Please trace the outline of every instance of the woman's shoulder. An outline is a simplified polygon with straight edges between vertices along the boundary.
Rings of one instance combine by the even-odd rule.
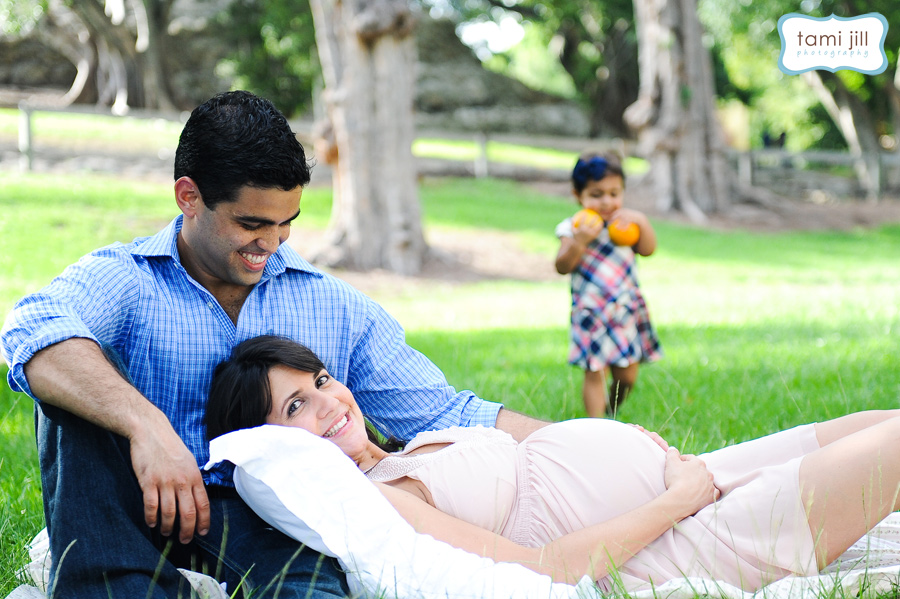
[[[511,435],[497,428],[479,425],[470,427],[455,426],[440,430],[426,431],[417,434],[405,447],[402,453],[408,453],[423,446],[431,444],[466,443],[479,443],[484,442],[510,444],[515,444],[516,442]]]
[[[472,447],[483,447],[516,446],[517,442],[508,434],[498,429],[479,425],[472,427],[451,427],[446,429],[422,432],[415,436],[402,451],[388,455],[365,473],[369,479],[378,482],[387,482],[397,480],[408,475],[421,466],[430,463],[439,456],[457,455]]]

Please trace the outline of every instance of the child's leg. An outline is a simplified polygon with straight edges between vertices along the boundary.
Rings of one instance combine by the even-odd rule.
[[[624,367],[610,366],[611,379],[609,394],[609,411],[614,417],[618,408],[631,391],[635,384],[638,375],[639,363],[634,363]]]
[[[604,370],[595,371],[585,370],[585,375],[583,389],[583,398],[588,417],[604,417],[606,412],[607,398],[605,384],[605,374]]]
[[[816,543],[816,557],[820,568],[830,563],[891,512],[899,508],[898,493],[900,489],[900,418],[892,418],[836,440],[804,457],[800,467],[801,494],[806,508],[810,530]]]

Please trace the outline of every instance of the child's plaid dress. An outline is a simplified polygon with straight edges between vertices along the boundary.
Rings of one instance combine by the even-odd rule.
[[[572,312],[571,317],[571,343],[568,362],[586,370],[599,371],[610,365],[624,367],[637,362],[651,362],[662,356],[659,340],[650,322],[647,306],[639,287],[637,276],[635,254],[630,247],[617,246],[610,241],[607,226],[603,229],[596,239],[590,243],[581,261],[571,275]],[[556,233],[558,237],[573,236],[572,219],[568,218],[557,226]]]

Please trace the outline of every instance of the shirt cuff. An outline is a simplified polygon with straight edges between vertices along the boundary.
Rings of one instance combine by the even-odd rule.
[[[474,426],[481,425],[492,428],[496,427],[496,421],[500,409],[504,407],[503,404],[482,400],[482,402],[473,414],[469,421],[469,426]]]
[[[100,343],[90,332],[72,333],[64,333],[60,331],[55,331],[33,337],[20,344],[9,358],[9,368],[8,380],[10,387],[13,391],[26,393],[35,400],[40,401],[33,393],[25,375],[24,366],[36,353],[54,344],[73,338],[86,338]]]

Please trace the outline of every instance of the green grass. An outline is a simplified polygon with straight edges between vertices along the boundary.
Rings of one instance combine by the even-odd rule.
[[[37,148],[63,146],[73,151],[93,148],[108,151],[139,153],[148,151],[155,155],[159,150],[172,151],[177,145],[182,127],[181,123],[161,118],[118,117],[99,115],[44,112],[33,112],[31,122],[33,141]],[[14,140],[18,138],[20,110],[0,108],[0,138]]]
[[[487,157],[490,162],[505,163],[544,169],[567,170],[573,168],[580,152],[562,150],[539,146],[527,146],[490,140],[485,143]],[[482,150],[479,142],[474,139],[459,139],[417,138],[413,144],[412,151],[415,156],[460,161],[473,161],[480,156]],[[646,161],[633,157],[627,157],[623,165],[627,175],[637,175],[645,173],[648,168]]]
[[[568,169],[573,167],[579,153],[532,146],[523,146],[489,140],[486,144],[487,157],[489,161],[552,169]],[[413,143],[413,152],[415,156],[467,161],[473,161],[481,154],[480,144],[474,140],[453,140],[429,138],[420,138]]]
[[[900,369],[896,369],[900,307],[900,225],[865,231],[785,234],[721,233],[656,221],[660,250],[640,263],[641,281],[666,354],[662,361],[642,368],[637,388],[620,413],[622,420],[642,423],[688,451],[704,451],[801,423],[868,408],[894,408],[900,395]],[[500,281],[451,286],[438,284],[418,290],[386,291],[375,296],[407,329],[409,342],[433,359],[457,388],[470,388],[486,399],[504,402],[508,407],[553,420],[584,416],[580,398],[581,372],[565,365],[569,295],[565,276],[549,282]],[[45,284],[62,268],[96,246],[154,232],[176,214],[170,185],[134,185],[112,179],[83,176],[64,178],[5,174],[0,181],[0,314],[9,310],[16,298]],[[537,253],[552,262],[558,244],[552,233],[557,222],[575,210],[570,199],[546,196],[505,180],[424,180],[420,191],[427,228],[503,231],[515,236],[522,252]],[[6,596],[16,584],[15,571],[27,561],[24,545],[43,525],[31,416],[31,400],[4,387],[0,391],[0,427],[4,444],[0,464],[0,596]],[[298,227],[324,228],[330,209],[330,190],[312,188],[304,192]]]
[[[35,148],[64,147],[73,152],[89,150],[111,152],[146,153],[168,152],[176,147],[183,123],[161,118],[118,117],[99,115],[63,113],[37,111],[32,113],[31,124]],[[571,169],[579,153],[538,146],[526,146],[495,141],[487,141],[487,153],[489,161],[548,169]],[[473,161],[481,152],[479,144],[474,140],[458,140],[434,138],[418,138],[411,149],[416,156],[462,161]],[[18,139],[20,123],[20,110],[0,107],[0,139],[12,144]],[[625,164],[628,174],[638,174],[646,170],[646,162],[631,157]]]
[[[177,214],[170,185],[137,184],[114,179],[89,176],[60,177],[39,175],[28,176],[5,173],[0,181],[0,313],[5,315],[19,297],[38,289],[80,256],[99,246],[118,241],[129,241],[137,236],[152,234]]]

